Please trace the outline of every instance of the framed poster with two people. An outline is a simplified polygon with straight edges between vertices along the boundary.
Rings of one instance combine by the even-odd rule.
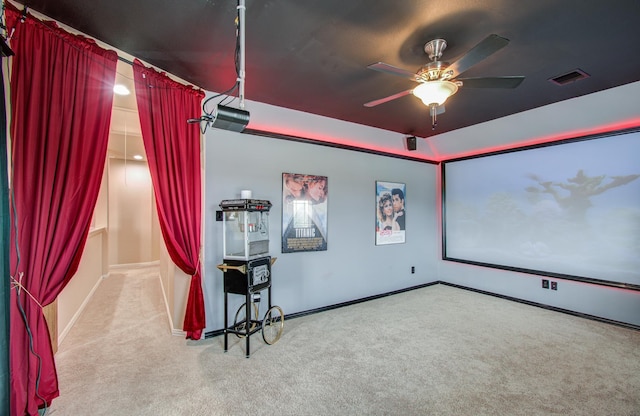
[[[376,221],[375,225],[376,245],[383,245],[405,243],[406,221],[405,199],[406,197],[406,185],[402,183],[376,181],[376,202],[375,206],[376,212]]]
[[[322,251],[327,250],[327,214],[328,180],[327,176],[291,173],[282,173],[283,200],[282,207],[282,253],[288,253],[310,251]]]

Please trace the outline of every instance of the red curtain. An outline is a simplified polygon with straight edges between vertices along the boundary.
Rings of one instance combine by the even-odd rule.
[[[64,31],[51,22],[42,22],[29,15],[20,23],[20,13],[9,3],[5,3],[8,32],[15,28],[11,42],[14,52],[11,81],[12,189],[12,203],[15,208],[11,213],[10,269],[13,285],[10,297],[10,370],[11,412],[13,416],[33,415],[59,395],[56,370],[47,325],[41,307],[52,303],[75,273],[86,241],[105,163],[117,58],[117,54],[99,48],[93,41]]]
[[[188,124],[187,120],[201,114],[200,104],[204,93],[189,86],[185,86],[174,81],[164,74],[145,67],[136,59],[133,67],[137,102],[142,134],[154,189],[161,230],[171,259],[185,273],[192,276],[183,326],[188,338],[199,340],[205,325],[205,316],[203,296],[201,284],[201,267],[199,259],[201,244],[201,187],[200,132],[197,124]]]

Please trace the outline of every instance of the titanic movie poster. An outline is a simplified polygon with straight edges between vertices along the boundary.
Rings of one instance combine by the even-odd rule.
[[[397,183],[376,181],[376,245],[396,244],[405,242],[405,222],[406,218],[405,207],[406,185],[401,183]]]
[[[328,181],[326,176],[290,173],[282,173],[283,193],[282,216],[282,253],[287,253],[309,251],[322,251],[327,250],[327,211]]]

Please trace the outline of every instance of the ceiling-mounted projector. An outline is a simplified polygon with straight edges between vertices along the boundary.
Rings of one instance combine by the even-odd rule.
[[[249,121],[249,111],[225,106],[218,104],[215,110],[210,114],[206,114],[196,119],[188,119],[187,123],[200,123],[204,121],[210,126],[226,130],[238,132],[242,132],[245,128]]]
[[[218,104],[216,109],[212,115],[212,127],[238,132],[242,132],[248,124],[250,115],[248,111]]]

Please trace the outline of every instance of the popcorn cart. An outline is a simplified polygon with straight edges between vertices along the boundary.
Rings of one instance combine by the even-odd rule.
[[[233,334],[246,340],[246,357],[250,358],[250,336],[261,330],[264,343],[271,344],[277,342],[283,332],[284,316],[281,307],[271,305],[271,268],[277,258],[269,256],[269,211],[272,205],[268,200],[244,199],[233,199],[220,202],[223,216],[223,263],[216,267],[223,272],[224,282],[224,351],[228,351],[228,334]],[[229,325],[228,306],[228,294],[245,295],[245,301],[236,312],[233,325]],[[259,319],[261,291],[267,290],[268,308],[262,320]]]

